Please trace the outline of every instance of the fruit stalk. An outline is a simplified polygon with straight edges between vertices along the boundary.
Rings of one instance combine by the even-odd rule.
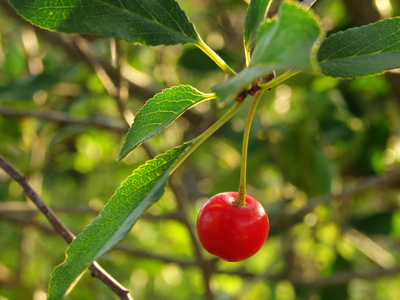
[[[259,101],[263,94],[263,90],[255,94],[254,98],[249,111],[244,131],[242,149],[241,165],[240,180],[238,193],[237,197],[234,202],[235,205],[239,207],[243,207],[247,205],[245,200],[246,194],[246,183],[247,157],[249,137],[251,126],[252,121]]]

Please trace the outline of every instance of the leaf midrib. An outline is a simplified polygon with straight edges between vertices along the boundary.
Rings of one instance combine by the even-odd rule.
[[[140,0],[136,2],[147,12],[153,17],[153,21],[157,24],[164,27],[168,28],[170,30],[180,33],[186,37],[192,39],[192,38],[186,35],[184,31],[180,25],[166,9],[156,1],[152,0],[146,0],[155,4],[163,9],[170,17],[176,25],[180,28],[181,32],[179,32],[158,22],[157,20],[151,12],[146,8],[141,5]],[[123,4],[120,0],[118,1],[120,2],[122,7],[117,6],[101,0],[92,0],[102,3],[107,6],[114,7],[118,9],[120,9],[129,14],[130,13],[135,15],[143,19],[148,20],[150,20],[146,18],[126,9]]]
[[[349,32],[355,31],[360,29],[361,28],[365,29],[366,28],[382,22],[386,20],[382,20],[375,23],[365,25],[360,27],[352,28],[349,29],[345,31],[339,32],[334,34],[329,37],[328,38],[341,35],[342,36]],[[357,56],[357,53],[359,53],[367,47],[378,42],[382,41],[382,40],[390,37],[391,36],[399,33],[400,29],[398,29],[398,30],[383,38],[381,38],[377,40],[363,48],[359,50],[356,54],[351,56],[347,56],[346,58],[350,58],[355,57]],[[345,46],[335,51],[337,52],[343,50],[350,47],[355,43],[356,43],[360,40],[358,38]],[[334,61],[338,59],[329,59],[336,53],[334,52],[322,61],[319,63],[323,63],[327,61]],[[382,51],[366,54],[364,55],[373,55],[384,51],[382,49]],[[400,41],[397,41],[397,42],[386,47],[386,48],[400,42]],[[397,18],[391,18],[393,19],[388,19],[391,20],[397,20]],[[360,39],[364,39],[362,36]],[[362,56],[363,55],[358,55],[358,56]]]
[[[336,62],[342,60],[349,59],[353,59],[362,58],[366,56],[371,56],[378,55],[382,53],[387,53],[385,54],[392,53],[396,53],[400,52],[400,49],[396,51],[386,51],[388,52],[381,51],[372,53],[362,54],[364,55],[352,56],[342,57],[329,60],[319,61],[319,64],[329,63],[332,62]]]
[[[143,188],[146,189],[146,187],[150,184],[155,181],[159,181],[159,178],[163,176],[167,172],[163,172],[159,173],[158,170],[161,168],[166,167],[164,166],[170,162],[165,160],[164,161],[164,162],[158,166],[151,170],[147,170],[139,176],[142,178],[150,173],[157,173],[156,177],[149,181],[145,183],[140,184],[134,187],[136,188],[131,192],[127,194],[125,194],[123,198],[125,199],[130,196],[136,191]],[[121,223],[118,222],[118,224],[117,228],[112,230],[107,236],[112,237],[119,230],[117,229],[123,225],[127,218]],[[104,210],[100,212],[99,217],[105,218],[109,218],[109,214]],[[102,247],[103,247],[105,246],[103,244],[101,247],[96,249],[96,253],[100,252]],[[127,207],[123,210],[125,214],[127,212],[126,211],[130,209]],[[137,208],[142,202],[143,204],[143,201],[136,205]],[[148,198],[148,194],[144,198],[144,199]],[[85,234],[85,230],[83,230],[82,234]],[[114,194],[114,196],[119,196],[116,194]],[[71,252],[69,251],[66,253],[68,254]],[[111,238],[107,238],[108,241]],[[147,164],[144,166],[148,166]],[[167,170],[165,171],[168,171],[168,167]]]
[[[145,7],[143,7],[139,1],[135,1],[154,19],[147,18],[125,8],[121,0],[119,0],[121,7],[102,0],[91,0],[98,3],[107,7],[107,6],[112,8],[121,10],[125,14],[133,14],[138,18],[143,20],[146,22],[153,22],[159,26],[163,27],[166,29],[179,34],[191,40],[195,43],[199,41],[190,36],[188,36],[179,23],[164,7],[157,2],[153,0],[146,0],[154,3],[164,11],[177,26],[181,31],[178,31],[172,28],[160,23],[154,16],[151,11],[150,11]],[[79,4],[76,6],[66,6],[68,5],[60,6],[47,6],[39,8],[29,5],[27,6],[37,11],[39,10],[56,8],[57,9],[74,9],[79,6],[83,6],[87,7],[91,5],[85,5]],[[53,19],[40,16],[41,19],[48,20],[55,20]],[[196,31],[193,26],[193,32],[198,39],[198,35]],[[189,24],[193,25],[187,20]],[[56,20],[61,20],[60,18]],[[158,32],[154,34],[159,34]]]

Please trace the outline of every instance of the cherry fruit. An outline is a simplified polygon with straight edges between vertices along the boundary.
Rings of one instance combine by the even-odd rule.
[[[200,241],[204,248],[210,253],[224,260],[232,262],[241,261],[257,253],[264,243],[268,235],[269,229],[269,223],[267,213],[261,204],[256,200],[249,196],[245,197],[246,206],[239,207],[234,202],[237,197],[238,192],[225,192],[216,195],[209,199],[200,210],[197,221],[197,233]]]

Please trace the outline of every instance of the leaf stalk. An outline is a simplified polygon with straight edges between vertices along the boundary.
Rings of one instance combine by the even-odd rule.
[[[226,73],[230,76],[232,77],[237,75],[237,74],[221,57],[213,50],[202,40],[200,39],[199,43],[195,44],[195,45],[201,50],[210,58]]]
[[[170,173],[172,174],[181,164],[184,160],[190,156],[198,147],[214,133],[232,117],[240,108],[244,104],[245,100],[238,102],[232,107],[219,119],[205,131],[200,135],[191,141],[190,140],[191,145],[179,159],[177,160]]]

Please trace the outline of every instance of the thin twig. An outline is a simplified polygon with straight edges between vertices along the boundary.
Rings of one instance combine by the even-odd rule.
[[[102,120],[98,119],[99,118],[94,119],[90,118],[82,119],[78,119],[72,118],[66,114],[56,111],[26,111],[20,110],[4,107],[0,107],[0,115],[11,117],[19,117],[17,118],[31,117],[45,120],[52,121],[65,124],[77,125],[92,126],[100,128],[105,129],[111,130],[120,133],[126,133],[128,127],[122,125],[118,125],[115,121],[106,119]]]
[[[87,62],[92,68],[95,72],[101,81],[104,87],[109,95],[115,98],[119,96],[119,93],[117,88],[113,81],[100,62],[91,56],[89,52],[89,44],[87,40],[78,35],[74,35],[73,41]],[[119,74],[116,81],[119,82]]]
[[[388,269],[380,269],[382,268],[372,270],[362,271],[350,271],[337,273],[329,277],[308,282],[304,281],[295,282],[296,285],[303,285],[310,286],[316,288],[323,288],[341,285],[349,282],[355,279],[374,280],[378,278],[396,275],[400,273],[400,268],[399,266]]]
[[[133,300],[129,290],[123,286],[110,275],[95,261],[94,261],[89,268],[92,277],[95,277],[99,279],[112,289],[115,294],[118,295],[119,298],[123,300]]]
[[[186,204],[182,199],[182,194],[177,184],[174,183],[174,177],[170,175],[169,182],[170,186],[178,206],[182,222],[188,229],[194,250],[197,263],[201,267],[206,290],[206,295],[208,300],[213,300],[214,296],[211,287],[210,281],[215,263],[210,263],[210,261],[205,260],[203,256],[201,247],[199,243],[194,229],[188,217]],[[98,74],[103,84],[110,96],[114,97],[118,105],[118,109],[122,118],[129,124],[123,101],[121,98],[121,80],[111,88],[107,88],[109,81],[107,77],[102,79],[100,76],[104,76],[103,72],[98,63],[94,60],[86,53],[88,47],[81,47],[81,50]],[[114,63],[116,70],[120,70],[120,53],[119,44],[115,42],[114,47],[115,54]],[[156,155],[155,151],[145,142],[143,146],[146,153],[152,160]],[[118,78],[122,78],[121,73]]]
[[[400,168],[398,168],[387,172],[380,175],[370,177],[359,181],[355,184],[347,185],[338,193],[332,193],[311,199],[307,204],[298,210],[292,213],[283,213],[279,215],[271,217],[270,224],[271,227],[274,227],[293,222],[304,216],[308,213],[312,211],[317,206],[325,204],[333,200],[341,199],[353,196],[356,194],[366,191],[374,187],[381,186],[392,182],[396,180],[400,179]]]
[[[202,248],[197,238],[196,232],[189,218],[187,213],[188,209],[186,204],[183,200],[181,190],[179,189],[174,176],[170,176],[169,180],[169,184],[172,191],[174,195],[180,212],[182,217],[182,221],[187,227],[194,250],[197,263],[202,271],[203,279],[206,290],[206,295],[208,300],[212,300],[215,298],[211,286],[211,277],[215,268],[215,260],[211,261],[207,261],[204,257],[202,252]]]
[[[197,263],[201,268],[205,285],[207,298],[209,300],[213,300],[214,296],[211,287],[210,281],[214,266],[204,259],[201,248],[198,241],[193,227],[188,217],[186,205],[184,201],[182,201],[182,196],[176,184],[174,184],[173,177],[170,177],[169,183],[172,190],[181,213],[182,221],[187,227],[194,249]],[[107,73],[102,67],[100,63],[90,56],[88,52],[88,44],[81,37],[77,36],[75,39],[75,43],[82,53],[85,58],[96,72],[103,84],[108,94],[116,100],[121,117],[129,124],[122,99],[120,98],[121,94],[121,82],[119,81],[115,84],[112,82]],[[120,71],[119,47],[115,45],[116,58],[114,62],[116,69]],[[150,158],[154,158],[155,153],[147,143],[144,143],[144,148]],[[122,78],[120,73],[117,78]]]
[[[31,200],[47,219],[55,231],[69,244],[74,240],[75,236],[57,217],[54,213],[39,195],[27,181],[26,177],[21,173],[0,155],[0,167],[23,188],[25,195]],[[122,300],[132,300],[132,298],[129,291],[113,278],[95,262],[89,267],[89,268],[93,277],[97,277],[113,290]]]
[[[117,250],[122,252],[128,254],[141,257],[144,258],[157,260],[161,261],[165,263],[173,263],[177,264],[181,266],[193,267],[194,266],[199,266],[198,263],[192,260],[184,259],[180,259],[164,255],[156,254],[147,252],[147,251],[129,248],[125,246],[117,246],[113,248],[113,250]]]
[[[198,266],[197,262],[191,260],[179,259],[172,257],[164,255],[149,253],[143,250],[130,248],[126,246],[116,246],[111,250],[116,250],[127,254],[144,258],[151,259],[159,260],[166,263],[174,263],[183,266]],[[22,217],[17,215],[4,212],[0,210],[0,220],[11,222],[21,226],[31,226],[38,229],[46,234],[57,234],[52,228],[47,225],[30,218]],[[71,232],[78,232],[77,230],[75,231],[74,230]]]
[[[39,212],[32,204],[25,202],[9,201],[7,202],[0,202],[0,215],[8,214],[12,215],[16,213],[27,213],[34,214]],[[85,206],[51,206],[52,210],[57,213],[80,214],[87,214],[98,215],[100,212],[100,210],[92,208]],[[168,220],[173,220],[181,222],[181,218],[175,213],[157,215],[146,212],[139,218],[153,221]]]
[[[113,38],[111,40],[112,66],[116,69],[118,75],[117,80],[115,84],[118,94],[116,97],[114,97],[117,103],[118,109],[121,116],[129,127],[133,119],[133,115],[130,111],[126,110],[125,104],[128,100],[129,96],[129,90],[127,84],[127,82],[122,75],[122,71],[121,64],[122,66],[123,57],[121,54],[120,40]]]
[[[382,277],[396,275],[400,273],[400,266],[387,269],[378,269],[363,271],[350,271],[337,273],[329,277],[311,281],[300,278],[288,278],[284,273],[276,274],[272,274],[266,273],[258,274],[240,269],[236,270],[232,270],[214,269],[214,273],[236,276],[250,280],[266,280],[275,282],[283,280],[288,280],[298,286],[308,286],[316,288],[322,288],[340,285],[355,279],[373,280]],[[154,254],[141,250],[131,249],[124,246],[117,246],[112,249],[125,253],[150,259],[154,259],[169,263],[174,263],[184,267],[191,267],[198,266],[197,262],[182,260],[161,255]],[[50,234],[54,234],[54,231],[50,228],[40,223],[33,220],[28,221],[24,218],[0,214],[1,218],[7,220],[20,224],[34,226],[44,232]]]
[[[59,235],[61,235],[65,241],[69,244],[73,241],[75,237],[61,222],[54,213],[46,204],[27,181],[26,177],[15,168],[7,161],[0,155],[0,167],[13,179],[23,188],[24,192],[28,198],[32,200],[32,201],[48,220],[49,222]]]
[[[57,47],[62,48],[69,57],[75,61],[83,61],[87,62],[82,54],[79,49],[69,41],[70,36],[57,32],[49,31],[38,27],[33,25],[21,18],[11,6],[7,0],[0,0],[0,5],[7,16],[11,17],[19,22],[27,25],[32,27],[36,32],[39,35],[50,43]],[[126,78],[124,79],[128,82],[130,93],[141,99],[146,100],[150,98],[160,90],[161,90],[161,87],[157,88],[153,86],[145,86],[142,84],[133,82],[133,81]],[[116,69],[111,66],[108,62],[100,61],[100,63],[111,79],[115,82],[117,81],[118,73]]]
[[[157,260],[161,261],[165,263],[174,263],[182,267],[197,267],[201,268],[201,265],[196,261],[187,260],[174,258],[172,257],[158,254],[150,253],[146,251],[137,249],[133,249],[126,246],[117,246],[112,249],[114,251],[119,251],[123,253],[148,259]],[[32,226],[47,234],[56,234],[52,228],[42,223],[32,219],[28,220],[25,218],[0,212],[0,219],[5,220],[24,226]],[[241,276],[239,277],[250,279],[258,279],[273,280],[273,281],[286,279],[282,274],[278,275],[270,274],[258,274],[242,270],[224,270],[216,268],[213,271],[214,273]],[[214,258],[206,263],[214,265],[218,262],[219,258]]]

